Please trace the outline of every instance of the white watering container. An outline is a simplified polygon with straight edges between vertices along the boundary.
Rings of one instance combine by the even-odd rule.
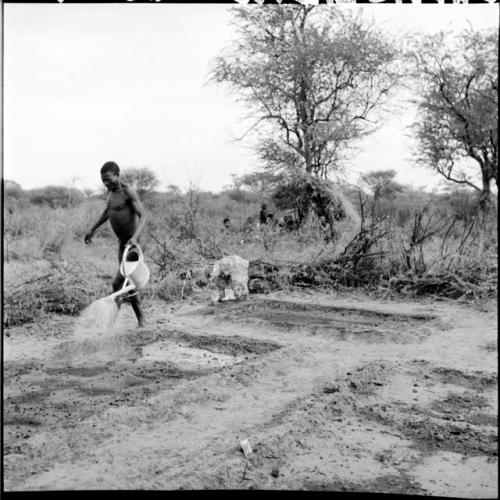
[[[120,267],[121,274],[133,284],[138,290],[144,287],[147,283],[150,276],[150,272],[144,261],[144,258],[142,250],[138,244],[131,253],[131,245],[127,245],[124,250]]]
[[[120,295],[122,295],[133,290],[137,291],[146,285],[150,276],[150,272],[144,261],[143,253],[139,245],[135,246],[133,251],[129,253],[132,245],[127,245],[124,250],[120,267],[120,271],[125,279],[121,289],[111,294],[108,298],[114,298]]]

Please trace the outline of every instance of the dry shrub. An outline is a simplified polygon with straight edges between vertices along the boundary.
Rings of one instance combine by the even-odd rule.
[[[405,273],[391,277],[388,284],[390,290],[412,296],[433,294],[439,296],[453,298],[478,299],[492,296],[496,293],[497,271],[497,242],[496,219],[492,218],[486,222],[480,218],[465,220],[450,218],[439,233],[429,238],[424,244],[420,244],[418,251],[418,265],[406,266]],[[409,255],[405,251],[405,261]]]

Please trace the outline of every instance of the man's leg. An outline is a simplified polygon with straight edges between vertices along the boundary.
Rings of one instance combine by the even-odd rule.
[[[119,268],[112,282],[112,286],[113,292],[115,292],[121,289],[125,280]],[[124,246],[120,243],[118,251],[118,261],[120,266],[124,248]],[[118,296],[115,300],[119,308],[123,300],[123,296]]]
[[[132,296],[129,299],[134,312],[138,321],[138,323],[139,327],[143,327],[145,325],[145,321],[142,309],[141,302],[140,294],[138,293],[137,293]]]
[[[112,286],[113,292],[115,292],[121,289],[123,285],[124,281],[124,278],[119,271],[118,271],[114,278],[112,282]],[[124,296],[123,295],[117,295],[119,296],[115,297],[115,301],[117,304],[120,308],[124,298]]]
[[[123,296],[118,296],[116,302],[120,308],[122,302],[126,301],[130,303],[138,321],[140,327],[144,326],[145,322],[143,313],[141,303],[139,292],[133,292],[132,291],[133,295],[124,294]],[[125,279],[119,269],[113,281],[113,287],[114,291],[119,290],[123,285]],[[126,245],[121,243],[120,243],[119,247],[118,256],[119,263],[121,264],[122,259],[124,251]]]

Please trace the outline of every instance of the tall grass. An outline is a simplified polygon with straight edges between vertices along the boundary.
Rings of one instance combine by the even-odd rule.
[[[472,296],[495,293],[496,288],[497,254],[497,220],[495,211],[482,223],[477,213],[457,216],[457,208],[440,200],[433,205],[428,199],[416,202],[410,211],[405,197],[386,200],[364,198],[364,211],[355,203],[363,200],[352,193],[345,202],[350,217],[338,223],[336,240],[329,240],[320,222],[313,214],[300,229],[291,232],[277,225],[258,227],[256,223],[260,202],[255,198],[234,199],[227,193],[214,195],[193,190],[185,194],[150,194],[144,200],[148,222],[142,238],[142,244],[151,273],[151,282],[144,295],[169,300],[184,298],[196,288],[206,286],[206,272],[216,260],[226,255],[236,254],[248,260],[266,263],[279,269],[279,285],[361,286],[372,289],[415,294],[416,283],[430,293],[441,293],[439,286],[425,288],[425,281],[440,280],[443,284],[452,277],[473,291]],[[92,301],[110,292],[111,281],[118,268],[116,240],[107,223],[98,230],[91,245],[85,245],[82,239],[104,208],[104,200],[89,199],[76,206],[61,208],[20,204],[4,213],[4,292],[12,310],[16,307],[15,294],[22,288],[25,293],[24,300],[18,300],[18,307],[24,307],[31,301],[39,312],[53,311],[44,298],[51,291],[40,286],[45,275],[48,287],[64,282],[59,296],[52,290],[53,299],[62,302],[61,311],[75,314]],[[221,221],[228,216],[232,219],[233,230],[227,231]],[[81,288],[77,293],[71,283],[72,279]],[[281,213],[274,210],[276,220]],[[415,219],[420,217],[417,229]]]

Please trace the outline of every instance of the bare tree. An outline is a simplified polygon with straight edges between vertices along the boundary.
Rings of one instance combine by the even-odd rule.
[[[470,186],[480,193],[480,205],[484,208],[489,199],[492,181],[498,182],[498,34],[496,30],[475,31],[470,27],[454,37],[443,32],[428,38],[417,47],[415,60],[419,86],[424,90],[419,104],[420,116],[415,126],[418,142],[418,162],[431,167],[449,181]],[[470,165],[479,167],[480,176],[470,175]],[[479,182],[473,177],[480,177]]]
[[[143,195],[154,190],[159,185],[159,181],[155,173],[148,167],[137,168],[133,167],[123,169],[121,175],[124,181],[134,187],[140,195]]]
[[[297,169],[326,180],[330,170],[336,168],[343,153],[350,143],[374,130],[377,123],[371,121],[374,111],[380,108],[399,79],[397,63],[398,49],[382,32],[361,17],[329,6],[279,5],[267,5],[260,8],[238,7],[234,9],[234,22],[238,29],[238,38],[229,48],[216,58],[212,71],[212,81],[227,84],[252,111],[253,124],[247,133],[260,127],[258,151],[266,168],[273,171]]]

